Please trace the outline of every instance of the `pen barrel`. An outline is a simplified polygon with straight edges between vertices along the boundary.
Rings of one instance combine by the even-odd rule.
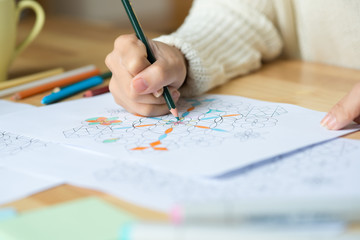
[[[134,29],[136,33],[137,38],[141,40],[145,46],[146,48],[148,61],[152,64],[156,61],[156,59],[142,29],[140,24],[133,9],[129,0],[122,0],[123,5],[125,10]],[[167,105],[170,111],[173,109],[177,109],[171,95],[166,86],[165,85],[163,95],[165,99]],[[176,117],[178,118],[177,113],[175,113]]]
[[[145,46],[147,51],[147,58],[152,65],[156,60],[156,59],[153,53],[145,35],[143,31],[135,13],[132,8],[130,1],[126,0],[122,0],[125,10],[134,29],[136,34],[137,38],[141,40]]]
[[[167,87],[165,86],[163,89],[163,95],[167,105],[169,109],[169,110],[174,109],[176,108],[175,103],[174,103],[170,93]]]

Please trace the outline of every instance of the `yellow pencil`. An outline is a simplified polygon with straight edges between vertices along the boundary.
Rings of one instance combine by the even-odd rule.
[[[65,69],[61,68],[56,68],[51,70],[50,70],[21,77],[3,82],[0,83],[0,90],[1,90],[28,83],[34,81],[52,76],[63,73]]]

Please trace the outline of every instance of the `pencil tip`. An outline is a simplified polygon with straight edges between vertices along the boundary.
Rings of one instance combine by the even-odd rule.
[[[179,117],[177,109],[175,108],[176,109],[171,109],[170,112],[175,116],[177,120],[180,120]]]

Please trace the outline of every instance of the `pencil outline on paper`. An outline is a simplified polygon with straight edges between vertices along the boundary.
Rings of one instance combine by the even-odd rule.
[[[166,197],[181,201],[183,200],[220,199],[240,199],[244,197],[255,196],[279,196],[304,194],[308,193],[317,195],[330,194],[338,194],[340,190],[350,195],[354,194],[354,188],[357,189],[354,185],[348,186],[348,183],[356,181],[355,177],[360,168],[360,165],[356,158],[352,157],[355,153],[360,151],[360,145],[340,139],[313,146],[303,150],[298,150],[292,153],[269,159],[267,163],[257,166],[246,167],[243,171],[234,177],[227,179],[203,179],[187,177],[183,177],[178,175],[149,168],[133,162],[114,161],[113,165],[93,172],[94,179],[102,184],[113,184],[116,186],[123,184],[135,187],[134,183],[138,183],[135,188],[141,193],[162,194]],[[360,191],[356,191],[355,194],[360,194]],[[350,174],[350,178],[346,177]]]
[[[107,111],[108,117],[101,116],[88,118],[79,126],[62,132],[65,138],[80,138],[89,137],[106,144],[113,143],[119,143],[126,146],[126,149],[131,152],[166,151],[179,148],[183,146],[195,145],[201,147],[207,147],[222,143],[225,140],[230,138],[244,141],[264,137],[264,133],[263,129],[276,126],[278,122],[278,117],[288,112],[283,107],[276,105],[257,106],[240,102],[233,103],[219,98],[206,98],[186,99],[179,102],[178,108],[182,109],[181,120],[177,121],[170,115],[155,117],[147,117],[125,113],[121,110],[112,109]]]
[[[44,142],[40,141],[40,140],[11,133],[6,131],[1,131],[0,129],[0,155],[2,156],[13,155],[17,153],[22,151],[40,147],[45,147],[48,145]]]

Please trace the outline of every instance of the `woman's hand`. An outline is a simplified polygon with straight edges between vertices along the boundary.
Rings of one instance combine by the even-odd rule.
[[[146,46],[133,34],[129,35],[123,35],[117,38],[115,42],[113,51],[106,57],[106,64],[113,74],[109,86],[111,92],[116,102],[130,112],[134,114],[139,114],[145,116],[155,116],[167,114],[169,110],[162,95],[163,86],[168,86],[171,94],[174,101],[177,102],[180,96],[178,89],[182,86],[186,77],[186,62],[182,53],[176,48],[160,42],[148,40],[157,61],[151,65],[147,58]]]
[[[349,93],[334,106],[332,108],[329,112],[324,118],[321,122],[321,124],[331,130],[338,130],[344,127],[349,124],[353,121],[360,123],[360,82],[354,86],[354,87]]]

